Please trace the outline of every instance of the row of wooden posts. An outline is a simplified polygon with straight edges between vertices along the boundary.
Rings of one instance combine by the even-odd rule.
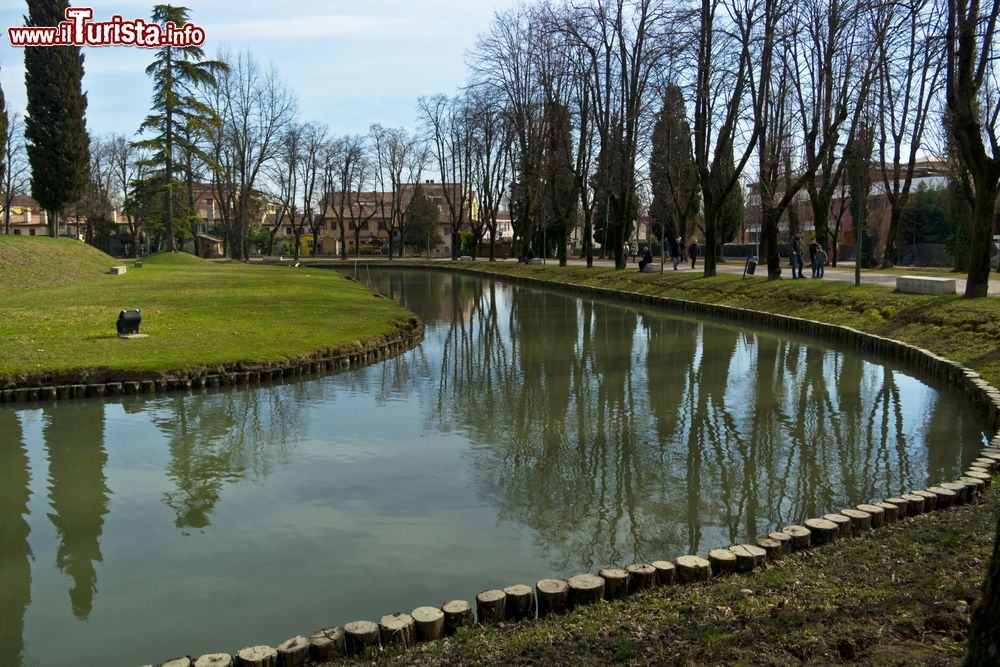
[[[232,370],[212,374],[193,372],[189,375],[167,378],[82,384],[64,384],[49,386],[27,386],[0,390],[0,403],[12,403],[46,401],[57,401],[81,398],[101,398],[131,395],[148,395],[173,391],[184,391],[232,386],[251,385],[340,371],[363,366],[392,357],[415,346],[423,339],[423,327],[419,326],[397,339],[361,347],[355,351],[339,355],[278,364],[252,371]]]
[[[804,521],[802,525],[789,525],[755,542],[710,550],[706,559],[695,555],[680,556],[673,561],[656,561],[602,569],[596,574],[579,574],[568,579],[541,579],[533,588],[522,584],[480,592],[475,599],[475,617],[471,602],[455,599],[437,607],[419,606],[410,613],[398,612],[384,616],[377,622],[361,620],[291,638],[275,647],[261,645],[244,648],[233,655],[220,653],[177,658],[161,663],[161,667],[297,667],[312,662],[329,662],[345,655],[357,655],[379,647],[404,649],[421,642],[437,640],[477,621],[484,625],[527,620],[570,611],[575,607],[619,599],[633,593],[661,586],[701,581],[735,572],[749,572],[789,553],[825,544],[922,513],[975,502],[1000,466],[1000,433],[958,479],[872,503],[868,503]]]

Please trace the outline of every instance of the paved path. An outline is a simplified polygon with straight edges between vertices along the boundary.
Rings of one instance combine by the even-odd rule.
[[[861,280],[862,284],[875,284],[895,288],[897,274],[881,273],[876,270],[863,270]],[[855,278],[853,263],[842,263],[838,268],[826,267],[824,280],[833,280],[853,283]],[[717,273],[743,274],[745,259],[731,259],[725,263],[717,264]],[[300,261],[311,264],[339,263],[343,261],[336,258],[323,258],[303,257]],[[990,296],[1000,296],[1000,279],[991,279],[988,292]],[[756,276],[748,276],[747,279],[766,279],[766,264],[758,264]],[[957,294],[964,294],[966,279],[956,277]],[[613,261],[594,258],[594,266],[613,267]],[[782,263],[782,279],[791,279],[791,270],[787,263]],[[371,261],[375,263],[388,260],[374,257],[360,257],[359,262]],[[691,273],[690,263],[683,263],[677,272]],[[567,260],[570,265],[576,266],[585,264],[584,260],[574,259]],[[700,259],[694,272],[701,273],[704,267]],[[637,264],[630,259],[628,270],[637,270]],[[448,262],[450,258],[434,258],[432,262]],[[671,273],[672,269],[668,259],[665,269],[665,273]],[[547,262],[557,265],[559,260],[552,259]],[[654,263],[658,263],[659,259],[654,257]],[[407,257],[407,260],[420,259]],[[350,257],[348,263],[354,260]],[[488,261],[482,258],[478,261]],[[285,257],[286,262],[291,261]],[[954,277],[949,275],[941,277]],[[515,260],[503,260],[510,262]]]

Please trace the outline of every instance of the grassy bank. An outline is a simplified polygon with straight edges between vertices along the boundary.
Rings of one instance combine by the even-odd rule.
[[[3,261],[3,270],[15,288],[8,289],[0,306],[0,383],[46,375],[48,382],[81,375],[91,381],[152,376],[176,370],[211,369],[240,362],[280,363],[394,334],[413,321],[413,315],[334,272],[282,267],[252,267],[208,262],[186,254],[165,254],[146,258],[143,268],[133,268],[132,262],[116,261],[75,241],[7,238],[2,247],[6,254],[29,258],[21,267]],[[142,312],[141,332],[149,337],[125,341],[116,336],[115,322],[120,309],[139,308]],[[113,276],[105,272],[114,263],[130,267],[125,275]],[[64,277],[77,276],[54,287],[37,276]]]
[[[620,601],[581,608],[568,615],[500,627],[465,629],[453,638],[419,647],[403,655],[388,649],[373,661],[382,664],[461,665],[783,665],[851,663],[867,665],[959,665],[969,625],[969,604],[979,593],[1000,505],[1000,489],[993,486],[980,506],[964,506],[922,515],[835,544],[792,555],[757,572],[640,593]],[[351,664],[373,664],[372,657]]]

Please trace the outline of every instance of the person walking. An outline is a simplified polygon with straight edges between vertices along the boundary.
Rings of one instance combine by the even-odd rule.
[[[817,265],[817,273],[816,278],[823,279],[825,272],[825,264],[827,263],[828,255],[821,245],[817,244],[817,257],[816,261]]]
[[[694,270],[699,253],[699,249],[697,239],[694,239],[690,245],[688,249],[688,255],[691,261],[691,269]]]
[[[801,240],[798,234],[794,234],[792,241],[791,248],[792,255],[791,260],[793,279],[798,278],[805,278],[802,274],[804,264],[803,264]]]
[[[680,263],[681,263],[683,250],[683,241],[681,237],[677,236],[672,243],[670,250],[673,270],[677,271]]]

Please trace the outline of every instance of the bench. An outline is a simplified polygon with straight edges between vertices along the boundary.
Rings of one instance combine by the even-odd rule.
[[[539,264],[537,265],[543,264],[543,259],[541,258],[534,258],[530,259],[525,262],[530,265],[533,264]]]
[[[659,273],[661,269],[659,261],[654,261],[647,264],[643,266],[642,273]]]
[[[471,261],[473,260],[472,256],[464,255],[457,258],[461,261]]]
[[[118,275],[125,274],[127,270],[127,266],[112,266],[109,272],[113,275]]]
[[[956,280],[952,278],[943,278],[920,276],[898,276],[896,279],[896,290],[902,293],[922,294],[939,295],[956,293]]]

